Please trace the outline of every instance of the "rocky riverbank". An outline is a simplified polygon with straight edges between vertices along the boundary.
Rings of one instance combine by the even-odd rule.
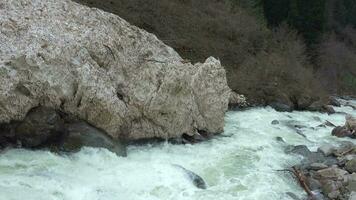
[[[298,154],[304,157],[300,165],[295,166],[290,170],[293,174],[300,185],[308,195],[308,199],[313,200],[333,199],[338,200],[352,200],[356,199],[356,147],[355,143],[348,141],[343,141],[337,146],[326,144],[319,147],[316,152],[312,152],[304,145],[292,146],[286,147],[286,153],[291,153]],[[331,134],[338,137],[346,137],[355,138],[356,119],[347,113],[346,118],[345,126],[338,126],[334,128]],[[330,122],[329,125],[333,125]]]

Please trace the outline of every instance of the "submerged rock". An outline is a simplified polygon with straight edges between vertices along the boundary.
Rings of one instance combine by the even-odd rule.
[[[293,105],[290,105],[278,102],[273,102],[269,104],[271,105],[270,106],[276,110],[276,111],[283,112],[289,112],[293,111],[294,107],[293,109]]]
[[[86,147],[105,148],[115,153],[119,156],[127,156],[126,147],[119,140],[115,140],[106,135],[105,133],[95,128],[84,122],[78,122],[76,123],[68,124],[66,129],[66,133],[61,140],[60,149],[69,152],[75,152],[79,151],[82,147]]]
[[[185,133],[193,136],[199,129],[211,133],[219,133],[223,131],[225,110],[227,110],[230,91],[227,85],[225,71],[218,60],[209,57],[204,63],[192,64],[185,61],[171,48],[149,33],[131,25],[119,17],[97,9],[92,9],[67,0],[3,0],[0,7],[0,124],[24,120],[27,112],[38,105],[59,110],[83,120],[115,138],[124,138],[130,140],[153,138],[170,138],[179,137]]]
[[[270,123],[273,125],[275,125],[279,124],[279,121],[278,120],[274,120]]]
[[[206,189],[207,187],[206,183],[205,182],[200,176],[189,170],[188,170],[185,168],[179,165],[172,165],[182,170],[188,177],[196,187],[202,189]]]
[[[308,149],[308,147],[304,145],[301,145],[293,146],[292,145],[287,147],[286,146],[285,153],[291,154],[290,153],[298,154],[301,155],[305,157],[309,156],[312,152]]]

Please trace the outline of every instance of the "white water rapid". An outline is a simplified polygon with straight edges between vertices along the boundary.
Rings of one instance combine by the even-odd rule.
[[[85,148],[78,153],[65,156],[43,151],[32,151],[15,149],[0,153],[0,200],[169,200],[286,200],[291,198],[285,192],[292,192],[300,197],[304,194],[293,178],[286,173],[274,171],[298,162],[302,158],[296,155],[288,155],[284,153],[283,143],[277,141],[275,137],[282,137],[286,143],[294,145],[303,144],[314,150],[324,142],[335,144],[340,141],[349,139],[341,139],[331,136],[332,127],[322,128],[316,127],[327,120],[337,125],[345,124],[344,115],[340,114],[331,115],[308,112],[299,112],[285,113],[277,112],[270,108],[256,108],[248,110],[226,113],[226,124],[224,134],[209,141],[194,145],[175,145],[166,143],[153,145],[131,146],[128,150],[128,157],[122,158],[106,150],[100,149]],[[208,188],[204,190],[196,188],[179,169],[171,164],[178,164],[198,174],[207,182]],[[286,126],[287,122],[300,124],[308,127],[302,129],[307,139],[299,135],[292,129]],[[350,113],[356,116],[356,112],[350,107],[334,108],[338,111]],[[271,120],[279,120],[281,124],[275,125],[271,124]]]

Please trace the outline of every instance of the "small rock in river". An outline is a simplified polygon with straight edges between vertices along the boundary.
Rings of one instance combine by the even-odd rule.
[[[285,153],[292,153],[301,155],[306,157],[311,154],[311,152],[308,148],[308,147],[304,145],[300,145],[294,146],[290,145],[292,146],[288,146],[285,150]]]
[[[174,164],[173,166],[174,166],[184,171],[185,173],[196,187],[202,189],[206,189],[207,187],[207,186],[204,180],[200,176],[189,170],[188,170],[185,168],[179,165]]]
[[[281,137],[277,136],[279,137],[276,137],[276,139],[278,142],[285,143],[285,140]]]
[[[275,125],[279,124],[279,121],[278,120],[274,120],[270,123],[273,125]]]

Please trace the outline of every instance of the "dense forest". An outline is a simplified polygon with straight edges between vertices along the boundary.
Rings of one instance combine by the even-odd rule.
[[[220,59],[226,70],[229,85],[234,91],[246,95],[252,103],[268,105],[284,104],[293,109],[314,109],[317,101],[321,101],[329,94],[347,95],[356,94],[356,0],[217,0],[213,1],[199,0],[159,0],[155,1],[137,0],[113,0],[109,1],[91,0],[76,0],[82,3],[117,14],[131,23],[157,35],[162,40],[179,52],[181,56],[194,62],[201,62],[209,56],[214,56]]]

